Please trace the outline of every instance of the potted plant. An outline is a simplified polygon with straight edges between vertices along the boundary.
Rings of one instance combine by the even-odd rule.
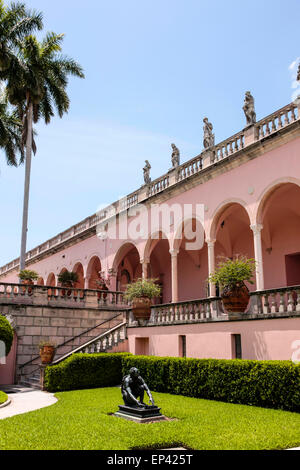
[[[256,268],[256,263],[254,259],[239,255],[235,257],[235,259],[226,258],[220,262],[215,272],[209,277],[209,281],[219,286],[220,292],[224,307],[229,313],[240,312],[240,313],[245,312],[250,298],[248,287],[245,284],[246,281],[253,285],[252,279]]]
[[[22,284],[29,285],[34,285],[34,281],[38,279],[39,276],[37,272],[36,271],[28,270],[25,269],[20,271],[18,276]],[[28,288],[28,293],[31,293],[33,289],[29,288]],[[24,287],[23,292],[27,291],[26,290]]]
[[[101,299],[106,300],[107,296],[107,292],[103,293],[103,291],[107,291],[109,290],[106,284],[106,283],[105,279],[101,276],[96,281],[95,279],[96,289],[102,292],[98,292],[98,298]]]
[[[76,272],[65,270],[67,271],[63,271],[58,277],[58,281],[61,285],[61,287],[66,287],[73,288],[75,283],[78,281],[78,275]],[[66,292],[64,288],[62,291],[62,296],[64,296]],[[67,291],[67,295],[70,296],[71,294],[71,290]]]
[[[39,352],[41,359],[42,364],[50,364],[53,360],[55,353],[56,344],[54,342],[48,341],[43,341],[39,343]]]
[[[125,292],[125,298],[132,302],[132,310],[134,315],[137,320],[149,320],[151,313],[151,299],[159,296],[161,292],[161,288],[156,284],[156,280],[152,279],[138,279],[138,280],[128,285]]]

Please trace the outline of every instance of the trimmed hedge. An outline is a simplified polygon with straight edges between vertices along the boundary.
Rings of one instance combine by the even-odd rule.
[[[45,374],[45,387],[50,392],[113,386],[120,384],[123,376],[127,374],[131,367],[137,367],[150,389],[154,391],[186,396],[220,401],[300,412],[300,366],[288,361],[223,360],[144,356],[134,356],[128,353],[74,354],[60,364],[47,367]]]
[[[4,341],[5,347],[6,357],[9,353],[13,342],[14,335],[14,331],[11,325],[5,316],[4,316],[0,314],[0,341]]]
[[[4,403],[8,400],[8,398],[7,394],[1,391],[0,392],[0,405]]]
[[[110,353],[89,354],[82,353],[78,354],[74,354],[59,364],[46,367],[44,385],[49,392],[94,388],[107,387],[120,384],[122,379],[122,358],[126,357],[129,353]]]
[[[128,356],[123,358],[123,374],[127,374],[131,367],[137,367],[151,390],[155,391],[206,399],[271,408],[288,410],[300,412],[300,364],[296,365],[290,361],[270,361],[202,359],[138,356]]]

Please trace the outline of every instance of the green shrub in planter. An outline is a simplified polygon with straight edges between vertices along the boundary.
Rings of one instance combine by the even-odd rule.
[[[125,298],[130,301],[135,300],[133,299],[145,297],[151,299],[160,296],[161,290],[160,286],[155,283],[156,279],[138,279],[138,280],[128,285],[125,292]]]
[[[5,345],[5,349],[6,355],[8,355],[11,349],[12,344],[14,336],[14,331],[10,323],[6,318],[7,317],[0,315],[0,341],[3,341]]]

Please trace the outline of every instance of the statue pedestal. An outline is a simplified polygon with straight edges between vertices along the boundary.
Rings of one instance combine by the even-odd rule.
[[[114,416],[121,417],[128,420],[134,421],[140,423],[145,423],[149,422],[166,420],[166,417],[160,413],[160,409],[156,406],[142,407],[133,407],[126,405],[119,405],[119,411],[113,414]]]

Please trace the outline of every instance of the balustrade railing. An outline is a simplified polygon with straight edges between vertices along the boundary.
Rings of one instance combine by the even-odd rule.
[[[75,304],[86,307],[93,305],[93,307],[121,307],[125,308],[131,304],[124,298],[124,292],[120,291],[107,291],[87,289],[52,286],[47,286],[31,285],[11,283],[0,283],[0,303],[30,303],[37,304],[40,302],[44,305],[47,301],[50,305]]]
[[[243,149],[244,147],[244,134],[245,133],[241,132],[220,143],[215,146],[215,153],[214,162],[221,160]]]
[[[202,170],[202,157],[198,155],[195,159],[191,160],[185,164],[181,165],[177,170],[177,177],[176,179],[178,182],[184,180],[189,177],[197,173]]]
[[[156,325],[179,323],[196,322],[203,320],[207,320],[216,318],[224,313],[223,310],[220,298],[215,297],[213,298],[208,298],[183,302],[153,306],[151,309],[151,316],[149,324]]]
[[[297,105],[294,102],[289,105],[284,107],[260,121],[256,124],[257,134],[257,139],[259,140],[268,136],[274,133],[290,124],[294,122],[299,118]]]
[[[72,354],[77,353],[90,353],[88,354],[105,352],[110,349],[118,345],[122,341],[126,340],[126,321],[120,325],[118,325],[110,330],[102,334],[85,344],[79,347],[72,351]]]
[[[149,192],[149,196],[155,195],[156,194],[162,191],[168,187],[169,187],[169,175],[166,175],[161,178],[157,180],[156,180],[150,184]]]
[[[291,287],[287,287],[274,289],[270,289],[261,291],[256,291],[250,294],[251,300],[250,308],[248,312],[250,314],[266,315],[271,314],[283,314],[296,313],[300,314],[300,286],[293,286]]]

